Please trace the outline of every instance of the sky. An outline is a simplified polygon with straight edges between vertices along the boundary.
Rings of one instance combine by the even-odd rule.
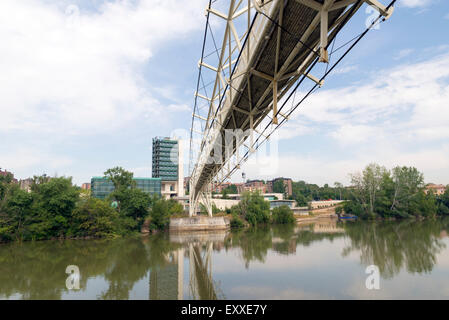
[[[71,176],[78,186],[114,166],[122,166],[140,177],[151,177],[151,145],[153,137],[189,132],[204,29],[207,0],[188,1],[160,0],[1,0],[0,5],[0,154],[0,167],[14,173],[18,179],[40,174]],[[247,179],[267,179],[282,176],[318,184],[349,183],[349,173],[360,171],[368,164],[374,162],[391,168],[397,165],[415,166],[424,173],[426,182],[449,184],[449,37],[449,2],[442,0],[399,0],[391,18],[367,34],[326,80],[325,85],[308,98],[280,131],[276,154],[276,163],[262,166],[249,162],[233,177],[233,181],[241,181],[241,172],[245,172]],[[335,48],[362,31],[371,13],[365,4],[336,39]]]

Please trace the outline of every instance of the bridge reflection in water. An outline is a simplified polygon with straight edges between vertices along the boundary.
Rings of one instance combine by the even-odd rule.
[[[181,247],[164,254],[164,264],[151,269],[150,274],[150,291],[149,296],[151,300],[184,300],[184,257],[188,262],[188,299],[213,300],[225,298],[218,285],[213,281],[212,264],[212,254],[214,249],[219,250],[223,248],[225,244],[232,246],[241,245],[238,234],[233,236],[227,231],[216,231],[212,232],[174,233],[169,234],[169,242],[177,244]],[[337,219],[319,219],[321,220],[307,222],[295,227],[286,226],[279,232],[269,233],[268,250],[270,247],[276,251],[294,255],[298,244],[295,235],[303,231],[310,231],[317,234],[344,234],[344,228],[337,226]],[[248,269],[250,258],[244,263]]]
[[[243,260],[245,269],[249,269],[253,262],[265,263],[271,251],[281,255],[298,255],[297,250],[325,240],[345,239],[341,253],[342,259],[354,251],[359,254],[361,265],[378,265],[382,277],[390,278],[398,274],[404,267],[409,273],[430,273],[436,263],[436,257],[445,247],[441,240],[447,237],[447,221],[404,222],[369,222],[365,223],[339,222],[335,219],[318,219],[318,220],[303,222],[294,226],[277,226],[235,231],[231,233],[226,231],[209,233],[173,234],[163,240],[177,247],[164,255],[165,263],[150,269],[150,299],[205,299],[210,300],[226,298],[218,282],[213,279],[213,255],[220,255],[221,250],[238,251],[239,260]]]
[[[226,231],[216,231],[212,233],[205,232],[185,233],[174,233],[170,234],[169,239],[171,243],[181,244],[181,247],[165,255],[166,265],[154,268],[150,272],[150,292],[149,296],[151,300],[159,299],[164,300],[171,300],[175,299],[182,300],[184,297],[184,257],[188,257],[188,270],[189,268],[188,290],[190,299],[213,300],[225,297],[217,287],[212,278],[212,253],[214,246],[219,248],[222,247],[225,240],[229,233]]]

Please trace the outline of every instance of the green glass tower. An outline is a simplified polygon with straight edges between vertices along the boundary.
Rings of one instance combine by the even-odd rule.
[[[177,140],[172,140],[168,138],[161,138],[157,137],[153,138],[152,169],[152,178],[160,178],[164,181],[178,181],[178,158],[179,148]]]

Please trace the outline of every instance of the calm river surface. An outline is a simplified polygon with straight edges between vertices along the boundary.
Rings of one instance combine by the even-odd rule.
[[[191,235],[162,234],[140,238],[112,240],[80,240],[18,243],[0,245],[0,299],[418,299],[449,299],[449,220],[386,222],[348,222],[340,223],[333,220],[321,220],[314,223],[230,232],[198,233]],[[79,290],[68,290],[66,286],[66,269],[68,265],[76,265],[80,270]],[[379,290],[367,290],[365,283],[369,275],[365,272],[368,265],[376,265],[380,270]]]

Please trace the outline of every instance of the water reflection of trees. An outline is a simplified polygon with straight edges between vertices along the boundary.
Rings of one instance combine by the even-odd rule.
[[[279,254],[295,254],[298,246],[306,247],[324,240],[331,242],[335,239],[344,237],[350,240],[348,246],[343,249],[342,256],[347,257],[352,251],[360,255],[361,263],[365,265],[375,264],[379,267],[382,277],[392,277],[404,268],[411,273],[430,273],[437,262],[436,257],[445,246],[440,238],[440,234],[449,229],[449,220],[439,220],[418,221],[414,220],[396,221],[341,223],[334,220],[299,226],[277,226],[262,228],[242,230],[232,233],[225,243],[226,248],[239,248],[241,252],[241,257],[247,269],[251,261],[265,262],[268,251],[273,251]]]
[[[445,247],[439,235],[448,230],[449,220],[432,220],[420,221],[335,223],[335,221],[298,226],[275,226],[241,230],[222,235],[214,234],[195,239],[190,235],[186,238],[179,237],[175,239],[167,234],[160,234],[143,238],[108,240],[86,240],[31,242],[19,244],[0,245],[0,297],[9,298],[18,293],[25,299],[59,299],[69,292],[64,285],[68,275],[65,272],[67,265],[77,265],[81,272],[80,284],[81,291],[86,290],[88,279],[95,278],[104,279],[108,287],[96,298],[107,299],[128,299],[131,291],[137,282],[149,275],[149,295],[151,299],[175,299],[183,297],[183,271],[182,267],[184,259],[189,259],[189,286],[194,286],[195,294],[192,298],[207,299],[224,298],[219,286],[213,279],[211,266],[212,251],[237,250],[247,269],[252,261],[265,262],[270,251],[283,255],[295,254],[299,246],[307,247],[322,241],[333,241],[338,238],[345,238],[350,240],[341,254],[345,257],[352,253],[360,255],[361,263],[367,265],[374,264],[378,266],[383,277],[392,277],[403,268],[412,273],[424,273],[432,271],[438,254]]]
[[[270,250],[283,255],[295,254],[298,246],[308,246],[315,242],[325,240],[333,241],[333,239],[344,236],[343,233],[335,233],[331,232],[325,233],[320,233],[316,232],[315,224],[311,224],[306,226],[284,225],[267,226],[242,230],[234,232],[226,239],[225,244],[226,249],[237,248],[241,249],[241,257],[245,264],[245,268],[249,268],[250,262],[253,261],[265,262],[266,256]],[[336,225],[335,221],[330,221],[330,223]]]
[[[145,247],[140,239],[112,240],[87,240],[31,242],[20,244],[11,244],[0,247],[0,291],[0,295],[8,298],[19,292],[23,299],[60,299],[63,294],[68,292],[65,282],[68,276],[65,272],[67,265],[77,265],[81,270],[80,284],[81,290],[86,287],[87,279],[102,275],[110,282],[111,286],[104,297],[127,299],[130,285],[142,277],[148,269],[148,262],[142,259],[130,268],[124,267],[123,262],[136,256],[145,257]],[[125,268],[127,272],[122,272]]]
[[[68,293],[66,286],[66,280],[68,276],[65,272],[67,265],[78,265],[81,274],[80,283],[81,290],[85,290],[88,279],[96,277],[102,277],[108,282],[108,288],[97,297],[103,299],[129,299],[129,294],[135,283],[145,277],[150,269],[164,266],[166,254],[180,246],[172,243],[160,236],[156,236],[142,241],[142,238],[110,240],[86,240],[29,242],[21,244],[11,244],[0,246],[0,296],[8,298],[17,293],[24,299],[60,299],[64,293]]]
[[[244,260],[246,268],[250,267],[249,266],[249,262],[256,260],[264,263],[268,250],[272,248],[272,235],[268,227],[260,227],[258,228],[252,228],[235,232],[228,238],[225,244],[225,248],[229,249],[237,247],[241,249],[242,260]]]
[[[386,278],[392,277],[405,267],[408,272],[413,273],[430,273],[437,261],[436,256],[445,246],[439,237],[442,230],[447,230],[448,225],[448,221],[440,220],[428,220],[422,221],[408,220],[399,222],[394,221],[384,222],[347,223],[344,227],[347,235],[351,240],[351,244],[344,249],[342,255],[347,256],[354,251],[359,252],[361,263],[367,265],[373,264],[378,266],[382,276]]]

